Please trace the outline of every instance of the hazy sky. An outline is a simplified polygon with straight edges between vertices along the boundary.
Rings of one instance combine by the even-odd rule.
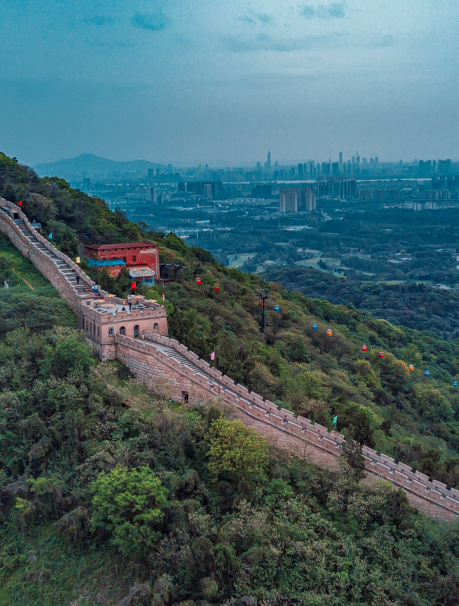
[[[186,162],[221,163],[263,160],[269,147],[274,159],[300,161],[356,154],[387,159],[459,158],[459,0],[353,0],[319,4],[311,1],[243,0],[0,0],[0,149],[28,164],[51,161],[88,152],[118,160],[142,158],[163,163]]]

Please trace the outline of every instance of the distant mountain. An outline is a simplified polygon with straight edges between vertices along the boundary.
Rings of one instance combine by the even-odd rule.
[[[104,176],[109,173],[115,171],[126,173],[139,171],[146,174],[149,169],[163,168],[163,165],[144,160],[122,161],[116,161],[100,157],[90,154],[82,154],[74,158],[61,160],[56,162],[39,164],[33,167],[40,176],[57,176],[65,178],[76,178],[86,176],[90,177],[95,176]]]

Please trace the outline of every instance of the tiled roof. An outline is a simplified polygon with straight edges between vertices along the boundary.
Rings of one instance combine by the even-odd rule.
[[[137,242],[135,243],[119,243],[113,244],[91,245],[85,245],[86,249],[97,251],[107,251],[117,249],[121,250],[125,249],[138,248],[157,248],[157,245],[150,242]]]
[[[132,278],[136,278],[153,276],[155,275],[155,271],[150,268],[146,266],[139,266],[139,267],[132,268],[134,267],[129,268],[129,274]]]

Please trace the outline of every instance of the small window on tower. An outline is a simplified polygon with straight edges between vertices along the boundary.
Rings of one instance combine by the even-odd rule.
[[[110,328],[108,332],[109,336],[113,336],[114,334],[114,329],[112,328]]]
[[[132,259],[132,260],[135,264],[136,260],[136,256],[133,256]]]

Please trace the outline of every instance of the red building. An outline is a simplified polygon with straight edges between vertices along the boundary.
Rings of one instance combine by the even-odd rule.
[[[89,259],[88,264],[91,266],[95,266],[101,269],[105,267],[112,277],[119,274],[122,268],[126,267],[130,275],[134,280],[145,283],[153,284],[160,279],[159,253],[159,249],[157,245],[146,242],[139,242],[135,243],[126,243],[95,245],[86,245],[85,250],[86,254]]]

